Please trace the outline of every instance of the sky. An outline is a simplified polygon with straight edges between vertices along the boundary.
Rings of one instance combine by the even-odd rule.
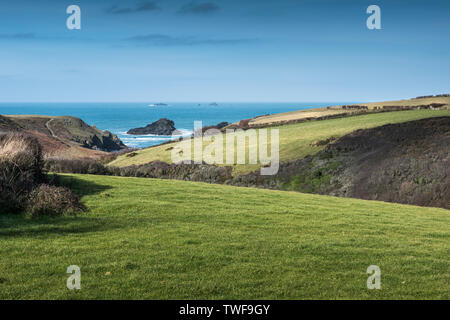
[[[427,0],[369,0],[157,0],[153,1],[117,0],[0,0],[0,102],[235,102],[312,102],[345,101],[364,102],[408,98],[431,94],[450,93],[450,0]],[[369,30],[366,25],[368,6],[374,4],[381,8],[381,30]],[[77,4],[81,10],[81,30],[68,30],[66,8]]]

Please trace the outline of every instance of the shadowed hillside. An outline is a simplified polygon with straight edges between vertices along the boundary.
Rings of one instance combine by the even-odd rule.
[[[366,199],[450,208],[450,117],[439,117],[382,126],[370,129],[358,130],[342,137],[315,155],[303,159],[282,164],[276,177],[263,177],[256,172],[234,179],[232,183],[236,185],[261,187]],[[326,144],[330,141],[322,141]]]

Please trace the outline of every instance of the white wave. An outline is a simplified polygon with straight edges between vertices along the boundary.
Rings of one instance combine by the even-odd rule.
[[[193,132],[192,130],[184,129],[177,129],[176,132],[178,134],[168,135],[158,135],[152,134],[134,135],[128,134],[125,132],[120,132],[118,133],[126,139],[127,137],[132,138],[138,137],[136,138],[145,137],[152,137],[164,139],[169,139],[173,137],[182,137],[191,135]]]
[[[176,130],[180,133],[179,134],[175,136],[188,136],[194,133],[192,132],[194,131],[190,130],[181,128],[182,129],[178,129]]]
[[[159,137],[160,138],[152,137],[138,137],[134,138],[121,138],[122,141],[127,142],[140,141],[138,142],[145,141],[161,141],[168,140],[171,138],[167,138]]]

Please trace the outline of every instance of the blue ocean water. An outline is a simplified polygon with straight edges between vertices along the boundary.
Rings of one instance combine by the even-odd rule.
[[[149,106],[149,103],[0,103],[0,114],[24,114],[62,116],[68,115],[82,118],[88,125],[93,125],[102,130],[108,130],[117,135],[129,147],[142,148],[161,143],[171,138],[167,136],[146,135],[136,136],[125,134],[129,129],[144,126],[161,118],[167,118],[175,122],[175,127],[185,134],[189,134],[193,131],[194,121],[202,121],[203,126],[214,125],[222,121],[233,122],[261,115],[279,113],[297,110],[334,105],[347,104],[347,102],[307,103],[303,102],[297,103],[218,103],[218,105],[211,105],[207,103],[167,103],[167,106]]]

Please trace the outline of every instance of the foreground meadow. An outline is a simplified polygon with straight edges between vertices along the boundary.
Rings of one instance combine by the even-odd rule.
[[[10,215],[0,216],[0,299],[366,299],[433,299],[450,299],[450,278],[448,274],[450,259],[450,216],[448,210],[296,193],[167,180],[80,175],[64,175],[62,181],[83,196],[82,200],[89,210],[74,217],[41,218],[35,219]],[[81,290],[70,291],[66,287],[68,265],[78,265],[81,269]],[[381,267],[381,290],[368,290],[366,269],[370,264]]]

